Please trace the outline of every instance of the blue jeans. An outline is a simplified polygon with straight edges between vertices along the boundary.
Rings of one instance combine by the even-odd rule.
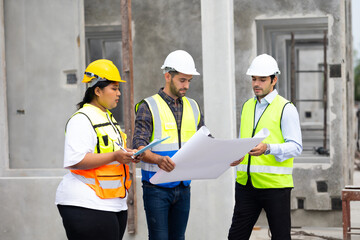
[[[190,208],[190,187],[186,187],[182,184],[173,188],[167,188],[159,187],[143,180],[143,198],[148,228],[149,240],[185,240],[185,234]]]

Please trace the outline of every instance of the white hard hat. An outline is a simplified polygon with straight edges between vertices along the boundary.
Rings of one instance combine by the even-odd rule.
[[[279,75],[280,73],[277,62],[276,61],[272,56],[266,54],[262,54],[262,55],[257,56],[252,62],[246,73],[247,75],[256,76],[264,76]]]
[[[181,73],[191,75],[201,75],[196,70],[194,61],[191,55],[185,51],[181,50],[178,50],[171,52],[166,58],[161,68],[162,69],[166,70],[165,68],[173,69]]]

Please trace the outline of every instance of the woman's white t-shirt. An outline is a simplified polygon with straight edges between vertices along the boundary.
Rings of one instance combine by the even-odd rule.
[[[121,198],[103,199],[99,198],[91,188],[79,180],[70,172],[64,176],[63,179],[59,185],[56,194],[56,199],[55,204],[64,205],[78,206],[92,209],[117,212],[127,210],[126,198]],[[77,114],[69,120],[66,129],[64,156],[64,168],[71,169],[72,166],[80,162],[87,153],[93,153],[97,142],[97,136],[88,118],[82,114]]]

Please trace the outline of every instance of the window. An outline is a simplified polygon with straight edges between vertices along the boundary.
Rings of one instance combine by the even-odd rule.
[[[300,18],[278,19],[260,19],[256,20],[257,34],[257,54],[267,53],[273,56],[278,62],[281,73],[276,87],[280,95],[292,101],[295,105],[299,113],[303,139],[303,152],[301,156],[302,161],[306,162],[306,157],[316,157],[316,162],[328,162],[329,144],[329,140],[327,100],[327,72],[323,72],[327,69],[326,56],[327,38],[327,29],[328,21],[326,17],[321,17],[317,18]]]

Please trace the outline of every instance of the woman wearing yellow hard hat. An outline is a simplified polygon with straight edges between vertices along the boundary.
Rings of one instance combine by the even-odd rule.
[[[66,125],[66,131],[64,155],[64,167],[70,170],[59,185],[56,194],[56,203],[59,210],[68,239],[83,240],[100,239],[104,240],[111,239],[122,239],[127,224],[127,205],[126,201],[128,190],[131,184],[128,164],[132,161],[139,162],[141,157],[132,157],[136,150],[126,148],[126,137],[110,111],[117,106],[120,96],[119,83],[123,81],[116,66],[110,60],[100,59],[89,64],[85,71],[83,80],[89,87],[86,91],[82,102],[78,103],[78,111],[73,114]]]

